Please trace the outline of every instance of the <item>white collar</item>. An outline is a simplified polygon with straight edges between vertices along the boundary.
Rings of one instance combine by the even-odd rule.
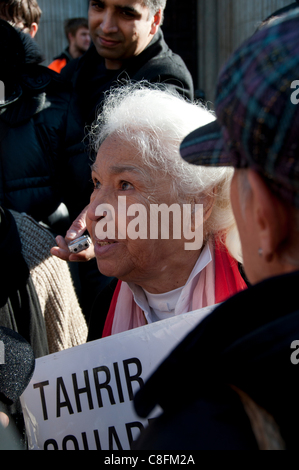
[[[213,261],[212,248],[208,242],[200,254],[195,266],[190,275],[186,285],[179,289],[168,293],[154,296],[157,301],[161,300],[161,303],[165,304],[169,303],[170,307],[172,306],[172,300],[177,292],[181,291],[177,302],[175,310],[173,315],[169,315],[169,317],[181,314],[185,307],[187,301],[189,303],[190,295],[193,291],[198,280],[199,274]],[[139,286],[133,283],[127,283],[132,292],[136,303],[142,309],[149,324],[154,321],[151,309],[145,291]],[[168,294],[169,298],[167,301],[167,295]]]

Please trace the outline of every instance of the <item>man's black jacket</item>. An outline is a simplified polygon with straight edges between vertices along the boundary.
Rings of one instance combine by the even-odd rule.
[[[265,281],[240,293],[218,307],[215,311],[193,330],[153,375],[137,395],[135,401],[136,410],[140,416],[147,417],[157,404],[162,407],[163,413],[142,435],[135,449],[158,450],[220,450],[257,449],[257,444],[248,416],[245,412],[238,394],[230,387],[232,386],[246,393],[258,406],[264,409],[276,420],[287,449],[297,449],[299,436],[298,424],[299,420],[299,366],[294,365],[291,360],[294,351],[291,347],[293,342],[299,340],[299,302],[297,292],[299,280],[299,271]]]
[[[140,55],[131,58],[126,61],[122,69],[116,71],[106,70],[103,58],[99,56],[94,45],[89,50],[84,56],[69,63],[61,72],[62,76],[72,81],[80,103],[79,109],[83,114],[85,124],[90,124],[95,120],[97,112],[104,98],[105,92],[118,85],[130,80],[135,82],[139,82],[145,80],[151,83],[161,83],[167,87],[175,90],[180,94],[192,101],[194,97],[194,89],[192,77],[181,57],[173,53],[166,44],[161,30],[159,30],[149,45]]]

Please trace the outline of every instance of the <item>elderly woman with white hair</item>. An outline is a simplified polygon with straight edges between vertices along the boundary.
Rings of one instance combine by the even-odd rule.
[[[92,168],[92,177],[94,188],[87,214],[87,227],[93,242],[95,255],[100,273],[117,279],[99,297],[95,304],[91,318],[89,340],[115,334],[148,324],[219,303],[246,287],[238,268],[240,257],[240,244],[230,203],[229,192],[232,170],[225,168],[193,168],[181,159],[179,149],[183,138],[193,130],[215,120],[214,115],[199,104],[193,104],[170,92],[144,84],[123,86],[110,93],[91,132],[93,146],[97,156]],[[152,216],[159,211],[168,218],[160,223]],[[192,235],[196,242],[189,243]]]

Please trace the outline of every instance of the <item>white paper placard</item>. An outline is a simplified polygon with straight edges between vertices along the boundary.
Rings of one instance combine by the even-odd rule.
[[[25,420],[30,450],[130,450],[130,443],[137,438],[142,428],[148,426],[148,420],[139,419],[134,409],[133,398],[135,393],[159,365],[189,332],[213,310],[215,306],[166,320],[54,354],[37,360],[34,376],[21,399]],[[157,416],[162,412],[157,408],[150,418]]]

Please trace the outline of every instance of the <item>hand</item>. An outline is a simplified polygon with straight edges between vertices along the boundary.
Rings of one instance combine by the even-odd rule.
[[[69,253],[68,244],[72,241],[78,238],[84,234],[86,230],[86,218],[88,207],[88,205],[77,218],[73,223],[67,233],[65,238],[58,236],[56,240],[58,246],[51,249],[51,254],[65,261],[72,262],[85,262],[89,261],[95,257],[94,250],[94,246],[92,245],[86,250],[78,254]]]

